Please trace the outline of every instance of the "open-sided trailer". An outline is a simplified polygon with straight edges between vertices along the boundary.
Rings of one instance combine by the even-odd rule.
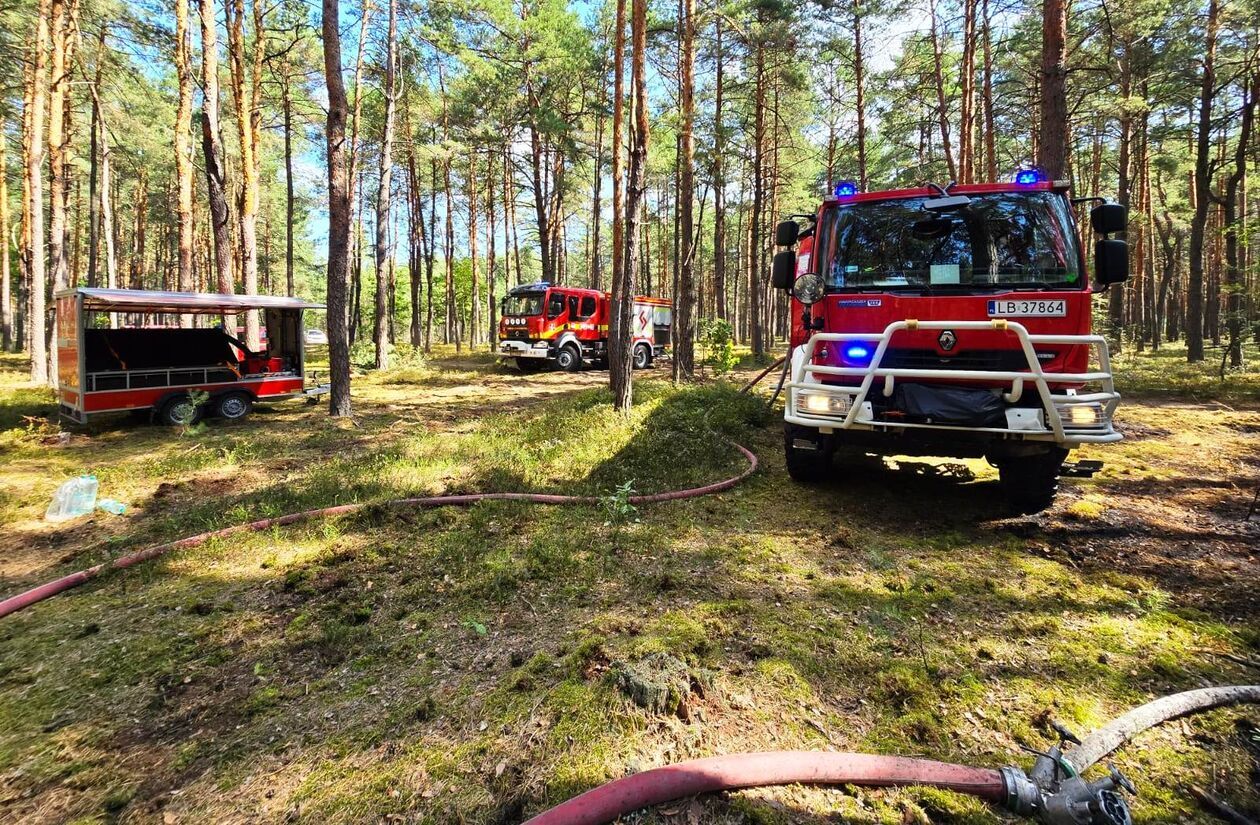
[[[125,411],[152,411],[155,421],[172,425],[195,423],[203,414],[238,420],[249,413],[254,403],[323,394],[328,386],[307,378],[302,312],[324,306],[296,298],[88,288],[60,290],[55,296],[57,317],[57,378],[60,415],[79,424],[98,414]],[[190,327],[177,327],[180,316],[208,319],[238,316],[249,311],[261,311],[266,334],[261,352],[251,352],[218,321],[203,321]]]

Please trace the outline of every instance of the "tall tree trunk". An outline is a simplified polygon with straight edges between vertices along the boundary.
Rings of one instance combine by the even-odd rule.
[[[762,300],[763,295],[761,274],[763,261],[762,226],[764,221],[765,149],[766,74],[765,69],[765,46],[760,38],[754,47],[754,120],[752,181],[753,185],[752,202],[749,223],[750,239],[749,260],[749,318],[751,330],[751,347],[754,356],[759,357],[765,354],[767,347],[765,335]]]
[[[228,29],[231,83],[236,114],[238,143],[241,159],[241,189],[238,214],[238,228],[240,241],[241,277],[244,295],[256,295],[258,291],[258,258],[257,225],[259,202],[259,176],[257,135],[254,120],[260,115],[255,106],[255,88],[259,79],[247,68],[245,44],[245,0],[228,0]],[[256,351],[261,349],[259,318],[256,311],[245,311],[245,342],[248,348]],[[263,31],[256,24],[255,39],[263,39]],[[258,17],[258,0],[253,0],[256,21]]]
[[[860,0],[853,0],[852,5],[854,40],[854,66],[857,152],[859,185],[864,192],[868,186],[868,170],[866,136],[865,64]]]
[[[714,200],[713,257],[713,292],[716,317],[724,320],[728,318],[727,305],[725,230],[725,174],[723,160],[725,149],[725,131],[723,123],[724,85],[724,54],[722,44],[722,16],[715,14],[715,62],[714,145],[712,169]]]
[[[202,70],[203,108],[201,120],[202,143],[210,218],[214,247],[215,290],[223,294],[234,293],[234,266],[230,224],[225,161],[219,117],[218,48],[214,0],[200,0],[200,24],[202,47]],[[223,320],[230,332],[235,329],[234,317],[228,317]],[[104,158],[109,157],[106,145],[102,165],[103,176],[106,168]],[[108,193],[109,187],[103,182],[103,193]]]
[[[46,88],[48,80],[47,56],[49,41],[49,21],[52,9],[52,0],[39,0],[36,16],[32,88],[26,158],[28,245],[28,267],[30,274],[28,322],[28,337],[31,360],[31,381],[38,385],[47,385],[49,377],[47,341],[47,313],[46,292],[48,287],[44,253],[45,241],[42,162],[46,150],[44,139]]]
[[[193,85],[188,0],[175,0],[176,21],[175,44],[175,60],[178,88],[178,98],[175,122],[174,148],[177,189],[178,259],[178,290],[188,292],[194,291],[193,251],[194,216],[193,211],[193,172],[191,136]],[[180,326],[191,327],[193,319],[190,315],[179,315]]]
[[[89,89],[92,100],[89,131],[89,168],[88,221],[89,243],[86,282],[89,287],[98,287],[98,278],[100,235],[100,203],[98,197],[100,182],[99,157],[101,137],[101,113],[98,97],[104,60],[104,44],[106,33],[106,26],[102,25],[98,38],[95,73]]]
[[[1132,119],[1126,103],[1119,119],[1120,130],[1117,165],[1118,171],[1117,196],[1119,203],[1129,204],[1132,175],[1132,153],[1133,137]],[[1114,351],[1119,352],[1123,345],[1125,302],[1125,284],[1119,283],[1110,286],[1108,294],[1108,339]],[[1126,42],[1121,45],[1123,50],[1120,60],[1120,97],[1127,101],[1132,93],[1132,45]],[[1127,239],[1127,233],[1121,233],[1121,239]]]
[[[1215,59],[1219,24],[1220,0],[1209,0],[1208,18],[1201,81],[1198,121],[1195,144],[1195,163],[1193,177],[1194,208],[1189,241],[1189,276],[1187,284],[1185,329],[1187,344],[1187,358],[1189,362],[1201,361],[1204,357],[1203,293],[1204,289],[1204,243],[1211,202],[1212,171],[1211,158],[1212,111],[1216,88]]]
[[[67,153],[70,144],[65,122],[69,112],[69,53],[72,48],[70,26],[73,0],[52,0],[51,23],[50,83],[48,125],[49,187],[49,219],[48,248],[52,294],[69,286],[69,264],[67,246],[67,218],[68,172]],[[51,348],[47,354],[49,377],[54,385],[59,384],[56,349],[58,344],[57,318],[54,310],[52,314]]]
[[[486,232],[487,260],[486,280],[487,284],[487,298],[488,340],[490,352],[494,352],[497,346],[498,307],[496,300],[496,211],[494,205],[495,186],[494,179],[495,159],[493,155],[488,155],[486,165],[486,202],[487,224]]]
[[[375,305],[374,328],[375,366],[379,371],[388,368],[389,358],[388,326],[391,258],[388,233],[392,215],[391,198],[396,80],[397,0],[389,0],[383,95],[384,99],[383,126],[375,222]]]
[[[931,17],[930,26],[930,37],[933,54],[934,81],[937,105],[937,117],[949,178],[958,181],[958,168],[954,156],[950,133],[943,64],[943,49],[936,0],[930,0],[929,9]],[[1061,2],[1061,0],[1048,0],[1048,2]]]
[[[351,413],[349,347],[346,326],[347,271],[351,208],[346,153],[346,126],[348,106],[342,74],[339,17],[340,0],[322,0],[321,20],[325,76],[329,102],[326,124],[327,159],[329,182],[329,228],[326,296],[331,384],[329,414],[335,417],[349,417]]]
[[[5,352],[11,351],[13,343],[13,324],[14,318],[11,289],[10,252],[10,228],[9,197],[7,179],[7,125],[4,116],[0,113],[0,348]]]
[[[997,182],[998,168],[996,153],[996,142],[993,91],[992,33],[989,0],[982,0],[982,18],[983,76],[982,93],[985,175],[987,182]]]
[[[695,0],[680,0],[685,15],[680,23],[681,35],[681,100],[679,205],[678,203],[680,249],[679,280],[675,303],[677,310],[674,324],[677,331],[673,367],[674,381],[693,378],[694,369],[694,351],[696,335],[696,309],[695,256],[696,238],[693,209],[696,195],[695,190],[693,132],[694,117]]]
[[[609,342],[609,378],[614,408],[628,412],[632,402],[632,353],[631,349],[635,258],[636,253],[638,204],[623,196],[622,162],[625,94],[626,0],[616,0],[614,51],[614,88],[612,154],[613,216],[612,236],[613,246],[613,268]],[[635,59],[635,79],[640,65],[638,15],[643,0],[634,0],[635,31],[632,37]],[[643,183],[631,177],[630,188]]]
[[[425,352],[431,352],[433,320],[434,298],[433,281],[437,241],[436,228],[436,212],[438,181],[438,164],[436,159],[430,159],[429,223],[428,242],[425,261],[426,293]]]
[[[602,219],[602,191],[604,132],[604,118],[608,95],[607,84],[607,66],[602,58],[600,70],[600,98],[596,107],[595,124],[595,137],[596,147],[594,163],[591,228],[589,234],[591,243],[588,285],[591,289],[602,289],[602,261],[600,240]]]
[[[963,18],[962,55],[960,70],[960,121],[958,159],[960,183],[974,183],[975,153],[974,146],[975,124],[975,61],[977,0],[962,0]]]
[[[1053,180],[1063,179],[1067,173],[1070,130],[1066,91],[1067,63],[1067,0],[1043,0],[1042,50],[1040,74],[1040,128],[1036,156],[1038,165]]]
[[[1239,134],[1235,147],[1233,168],[1227,178],[1223,202],[1224,241],[1226,264],[1224,283],[1226,294],[1226,315],[1228,360],[1231,367],[1241,367],[1243,363],[1242,340],[1243,336],[1245,277],[1240,247],[1238,207],[1240,201],[1239,190],[1247,169],[1249,143],[1253,136],[1257,100],[1260,96],[1260,70],[1253,69],[1250,78],[1243,78],[1243,99]]]
[[[475,350],[478,339],[478,333],[480,321],[480,300],[478,284],[478,229],[477,225],[478,211],[478,197],[476,159],[474,151],[469,150],[467,183],[468,187],[468,243],[470,270],[470,302],[468,339],[470,350]]]
[[[295,295],[295,240],[294,236],[295,214],[295,188],[293,168],[292,126],[293,112],[292,114],[291,69],[286,58],[282,68],[282,105],[285,177],[286,187],[286,211],[285,215],[286,237],[285,265],[286,281],[286,295],[291,297]]]

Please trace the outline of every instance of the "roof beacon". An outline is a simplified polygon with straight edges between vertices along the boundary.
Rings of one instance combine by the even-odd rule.
[[[1014,177],[1014,182],[1019,185],[1034,185],[1038,183],[1043,182],[1047,179],[1045,174],[1041,169],[1033,167],[1021,169],[1016,171]]]
[[[857,194],[858,190],[857,184],[852,181],[841,181],[835,184],[834,191],[835,198],[846,198],[851,197]]]

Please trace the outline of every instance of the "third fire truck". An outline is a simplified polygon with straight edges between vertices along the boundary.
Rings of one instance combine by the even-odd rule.
[[[502,301],[498,353],[500,359],[513,359],[522,372],[535,372],[549,363],[564,371],[577,371],[586,363],[606,367],[611,301],[610,294],[601,291],[539,282],[513,288]],[[670,301],[658,298],[641,296],[635,298],[632,325],[633,366],[637,369],[646,368],[665,353],[669,345],[672,317]]]
[[[1094,239],[1092,280],[1074,216],[1074,205],[1100,199],[1070,199],[1067,182],[1049,180],[1037,169],[1023,169],[1008,183],[939,186],[861,193],[853,183],[840,183],[815,214],[780,224],[775,239],[783,249],[774,259],[774,285],[791,291],[794,324],[785,423],[787,469],[797,481],[816,481],[833,474],[831,456],[843,449],[879,454],[983,457],[997,467],[1010,506],[1018,512],[1036,512],[1050,505],[1065,467],[1079,475],[1097,469],[1097,461],[1064,465],[1071,448],[1121,440],[1111,421],[1120,396],[1114,390],[1106,340],[1091,333],[1091,296],[1127,278],[1126,242],[1108,236],[1126,229],[1126,206],[1100,202],[1089,212]]]

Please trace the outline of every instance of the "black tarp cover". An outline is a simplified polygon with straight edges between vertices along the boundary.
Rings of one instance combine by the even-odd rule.
[[[219,329],[189,329],[161,328],[157,329],[89,329],[84,331],[86,367],[88,373],[121,370],[136,370],[227,365],[238,366],[238,354],[223,331]]]

